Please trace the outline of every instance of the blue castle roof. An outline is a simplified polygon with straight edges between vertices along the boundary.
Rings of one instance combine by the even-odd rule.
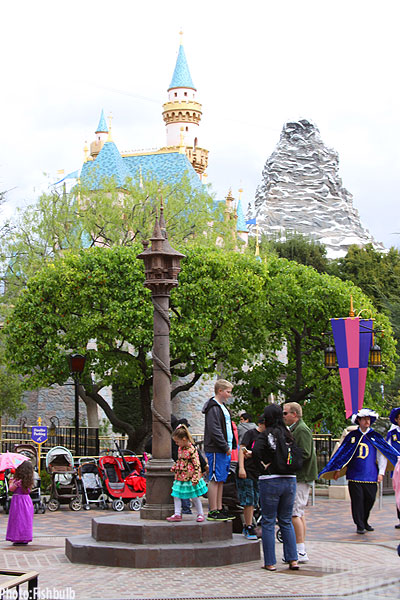
[[[190,88],[196,90],[191,77],[185,54],[184,49],[182,45],[180,45],[177,59],[174,72],[172,78],[168,91],[173,88]]]
[[[247,232],[248,234],[248,227],[247,227],[243,211],[242,206],[240,199],[239,198],[237,205],[237,231],[243,232]]]
[[[108,133],[109,131],[104,114],[104,110],[102,110],[98,126],[95,133]]]
[[[138,182],[141,176],[145,179],[152,179],[169,184],[177,183],[185,175],[189,178],[192,188],[199,190],[203,190],[203,185],[185,154],[174,152],[137,155],[122,157],[114,142],[106,142],[95,160],[84,163],[80,177],[82,183],[93,190],[101,188],[103,178],[113,178],[118,187],[124,187],[128,178]]]

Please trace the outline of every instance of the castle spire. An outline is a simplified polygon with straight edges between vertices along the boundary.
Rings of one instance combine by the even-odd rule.
[[[95,134],[102,133],[108,133],[108,128],[104,114],[104,110],[102,109],[100,118],[99,123],[96,130]]]
[[[170,85],[168,89],[168,100],[163,106],[163,118],[166,126],[167,148],[177,148],[178,152],[185,153],[197,173],[201,176],[207,167],[208,161],[208,151],[198,147],[198,131],[202,113],[202,106],[196,99],[196,89],[193,83],[181,39],[175,67]],[[183,139],[180,137],[183,130]]]
[[[95,132],[95,139],[90,145],[90,154],[93,159],[97,157],[107,139],[109,132],[109,128],[108,128],[104,114],[104,110],[102,109],[99,122],[97,128]]]

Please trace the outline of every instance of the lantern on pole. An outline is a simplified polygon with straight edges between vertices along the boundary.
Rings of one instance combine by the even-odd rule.
[[[171,452],[171,383],[169,333],[170,332],[169,303],[171,288],[178,286],[178,275],[180,271],[180,263],[184,255],[172,248],[168,241],[163,212],[163,208],[161,204],[160,219],[156,219],[150,247],[147,242],[143,243],[144,251],[136,257],[144,261],[145,273],[145,286],[150,289],[154,312],[153,332],[154,336],[152,356],[153,362],[153,398],[151,407],[153,420],[152,425],[152,458],[149,462],[147,473],[146,504],[141,510],[141,518],[148,519],[164,519],[171,514],[172,506],[171,496],[172,476],[170,469],[172,465]]]

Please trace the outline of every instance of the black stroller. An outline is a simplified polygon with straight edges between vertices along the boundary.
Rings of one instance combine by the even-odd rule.
[[[78,475],[79,484],[82,497],[83,507],[86,511],[90,509],[90,504],[93,504],[102,509],[108,508],[108,502],[107,497],[104,493],[101,479],[100,477],[96,459],[92,458],[79,458]]]

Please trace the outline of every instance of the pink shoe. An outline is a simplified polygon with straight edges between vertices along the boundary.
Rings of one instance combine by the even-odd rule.
[[[197,517],[196,521],[200,523],[200,522],[204,522],[205,518],[204,515],[200,514]]]
[[[182,521],[182,516],[177,514],[175,514],[171,516],[166,518],[167,521],[172,522],[177,522]]]

